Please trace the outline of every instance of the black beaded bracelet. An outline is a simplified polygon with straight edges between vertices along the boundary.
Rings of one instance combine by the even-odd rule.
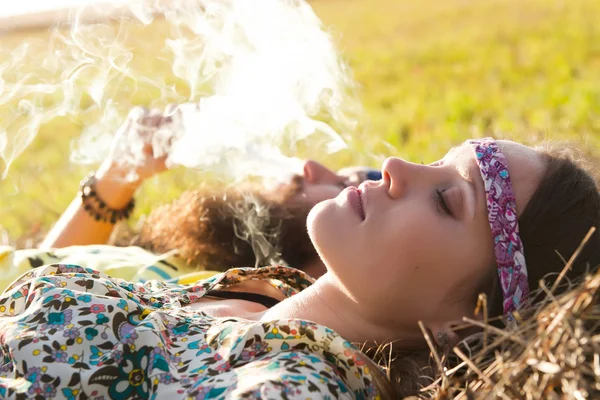
[[[81,197],[83,206],[86,212],[96,220],[114,224],[121,220],[128,219],[135,206],[135,199],[132,198],[124,208],[120,209],[114,209],[108,206],[98,195],[96,191],[96,184],[97,180],[93,171],[86,178],[81,181],[80,185],[79,196]]]

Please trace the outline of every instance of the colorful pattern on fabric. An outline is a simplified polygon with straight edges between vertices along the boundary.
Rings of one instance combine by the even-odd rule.
[[[311,398],[348,399],[375,399],[377,394],[364,354],[330,329],[314,323],[295,319],[266,322],[251,321],[240,318],[215,318],[188,306],[214,288],[221,289],[249,279],[266,280],[287,296],[292,296],[312,284],[314,280],[300,271],[285,267],[247,268],[233,269],[191,285],[184,285],[155,281],[136,283],[110,277],[95,270],[77,265],[56,264],[31,270],[16,281],[0,297],[0,356],[0,398],[71,399],[303,399]]]
[[[509,174],[507,161],[496,142],[491,137],[479,140],[472,140],[468,142],[474,149],[485,187],[489,223],[494,241],[495,253],[499,276],[503,294],[503,310],[505,315],[512,319],[511,313],[519,307],[528,295],[529,290],[523,244],[519,234],[519,230],[515,199]]]

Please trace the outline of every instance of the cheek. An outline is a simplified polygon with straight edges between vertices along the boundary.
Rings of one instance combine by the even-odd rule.
[[[471,236],[449,221],[440,221],[440,218],[432,213],[426,213],[408,212],[405,208],[403,216],[379,221],[381,229],[372,235],[373,239],[373,256],[370,263],[370,269],[382,276],[387,277],[390,281],[401,282],[419,291],[424,290],[437,290],[446,283],[450,284],[453,279],[472,273],[467,266],[473,244]],[[476,259],[478,251],[474,251],[473,255]]]
[[[311,205],[315,205],[325,200],[331,199],[337,197],[342,190],[341,187],[334,185],[316,184],[311,185],[306,185],[303,192],[298,195],[305,203]]]
[[[423,289],[433,304],[443,305],[451,299],[458,301],[470,299],[476,295],[475,291],[477,286],[488,273],[489,263],[489,254],[485,245],[485,238],[472,232],[456,229],[452,234],[437,238],[437,244],[428,249],[424,248],[418,249],[425,263],[417,273]]]
[[[439,220],[432,213],[423,211],[417,204],[412,208],[410,204],[384,216],[372,224],[369,242],[376,254],[376,263],[398,265],[408,268],[421,267],[425,262],[424,257],[429,257],[432,252],[437,252],[440,246],[444,244],[442,231],[443,227]]]

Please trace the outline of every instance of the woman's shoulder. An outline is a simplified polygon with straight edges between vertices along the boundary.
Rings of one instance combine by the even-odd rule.
[[[273,286],[282,291],[288,297],[301,291],[313,284],[315,279],[304,272],[297,269],[282,265],[269,266],[254,268],[232,268],[222,273],[218,281],[222,286],[227,286],[239,283],[248,280],[260,280],[269,281]]]

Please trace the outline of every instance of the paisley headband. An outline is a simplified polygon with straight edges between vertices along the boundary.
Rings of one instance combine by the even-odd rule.
[[[529,290],[523,244],[519,234],[515,197],[513,192],[506,159],[496,142],[490,138],[471,140],[467,143],[475,150],[478,165],[483,179],[486,194],[488,217],[494,243],[496,260],[503,296],[503,309],[504,315],[511,319],[511,313],[519,307],[528,295]]]

